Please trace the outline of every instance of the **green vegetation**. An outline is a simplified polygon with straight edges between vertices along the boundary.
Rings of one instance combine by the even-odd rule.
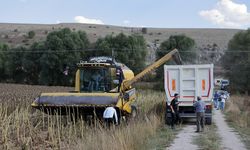
[[[34,31],[33,31],[29,31],[28,34],[28,38],[32,39],[33,37],[34,39],[35,33]]]
[[[198,145],[200,149],[205,150],[222,150],[222,147],[221,149],[220,144],[221,140],[217,132],[217,126],[216,128],[215,124],[210,125],[212,126],[206,126],[205,131],[197,136],[195,140],[194,139],[195,144],[197,144]]]
[[[148,29],[144,27],[143,26],[142,31],[143,34],[147,34]]]
[[[145,64],[145,58],[147,54],[146,45],[145,39],[141,36],[137,35],[126,36],[125,34],[121,33],[116,36],[110,35],[109,35],[104,38],[98,39],[96,43],[96,49],[103,50],[99,52],[98,51],[94,52],[98,55],[106,55],[111,56],[112,54],[112,49],[113,51],[113,55],[118,61],[123,63],[125,64],[136,73],[137,73],[144,68]],[[95,54],[91,54],[92,56]]]
[[[195,42],[193,39],[184,35],[173,35],[175,36],[170,36],[167,40],[161,43],[160,47],[161,48],[156,51],[156,55],[157,59],[161,58],[163,56],[175,48],[176,48],[179,50],[181,58],[184,64],[195,62],[196,58],[196,54],[194,50]],[[156,76],[159,82],[163,83],[163,67],[157,70],[157,74]],[[161,84],[160,86],[160,84],[155,87],[158,89],[163,89],[163,85]],[[173,61],[171,61],[167,63],[169,64],[173,64]]]
[[[5,53],[8,49],[9,51],[9,46],[6,44],[1,44],[0,42],[0,81],[5,81],[6,77],[7,79],[6,73],[6,69],[8,64],[7,63],[7,59],[5,55]]]
[[[147,145],[147,149],[151,149],[162,150],[169,149],[166,147],[169,147],[173,141],[175,137],[178,132],[177,130],[175,131],[173,131],[173,130],[168,127],[170,126],[161,126],[157,131],[155,135],[152,138],[148,139]]]
[[[157,52],[157,58],[159,58],[163,56],[175,48],[177,48],[180,52],[181,57],[184,63],[190,63],[194,62],[196,58],[195,59],[196,54],[194,50],[195,42],[194,40],[187,36],[183,35],[173,35],[175,36],[170,36],[167,40],[161,43],[160,48]]]
[[[34,43],[32,46],[32,51],[41,51],[41,49],[45,49],[45,51],[39,55],[27,54],[29,55],[25,57],[35,57],[32,61],[37,61],[38,56],[40,64],[36,69],[40,69],[39,78],[35,80],[40,84],[49,85],[72,85],[74,77],[75,70],[74,69],[75,64],[84,57],[85,53],[84,49],[88,48],[89,42],[87,38],[86,33],[82,31],[74,32],[67,28],[57,31],[52,32],[48,34],[46,41],[43,43]],[[70,68],[67,76],[62,73],[68,67]],[[30,65],[30,63],[26,63],[26,65]],[[36,63],[32,65],[37,65]]]
[[[73,67],[77,61],[83,58],[84,54],[84,50],[88,47],[89,43],[85,32],[80,31],[76,32],[72,32],[70,29],[66,28],[61,30],[52,32],[47,35],[46,41],[38,43],[36,42],[32,44],[29,48],[19,47],[12,49],[5,53],[6,60],[8,65],[6,67],[7,70],[4,74],[8,77],[8,81],[18,83],[38,84],[49,85],[73,85],[74,73]],[[69,72],[67,76],[62,73],[69,66],[73,68],[68,70]],[[32,32],[29,32],[30,38],[33,36]]]
[[[231,90],[236,91],[243,93],[249,94],[250,92],[250,82],[249,78],[250,74],[250,54],[249,56],[250,50],[250,45],[249,47],[250,39],[250,29],[249,29],[245,31],[241,31],[234,35],[234,36],[229,42],[228,46],[228,50],[223,57],[222,62],[223,66],[227,71],[228,69],[227,75],[230,81],[230,86]]]
[[[96,43],[91,43],[93,49],[89,49],[90,44],[86,34],[84,31],[71,31],[68,27],[60,30],[48,33],[46,40],[42,42],[35,42],[29,47],[18,47],[10,49],[8,46],[4,44],[0,45],[0,73],[1,81],[7,82],[31,84],[50,85],[74,85],[75,64],[81,60],[86,60],[90,57],[97,56],[113,56],[117,61],[125,64],[137,73],[145,67],[145,58],[147,53],[145,40],[142,36],[136,35],[127,36],[122,33],[115,36],[111,35],[98,39]],[[30,31],[27,38],[33,38],[35,35],[35,31]],[[67,75],[63,74],[66,69],[67,71]]]

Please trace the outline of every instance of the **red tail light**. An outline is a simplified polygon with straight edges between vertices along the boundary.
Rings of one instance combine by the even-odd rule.
[[[206,105],[206,109],[210,109],[208,110],[212,109],[212,105]]]

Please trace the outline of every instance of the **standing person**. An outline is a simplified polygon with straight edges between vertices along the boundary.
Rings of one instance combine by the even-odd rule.
[[[105,123],[106,127],[110,128],[111,123],[112,124],[116,124],[117,125],[118,123],[118,119],[116,109],[113,107],[107,107],[104,112],[103,115],[103,116]]]
[[[180,122],[179,110],[179,106],[177,106],[181,103],[178,101],[179,96],[176,92],[174,95],[174,100],[173,98],[170,104],[171,114],[171,119],[172,117],[171,122],[171,126],[173,130],[175,128],[174,125],[175,124],[178,122]]]
[[[217,107],[218,105],[217,109],[218,111],[221,107],[221,97],[222,93],[218,93],[219,95],[218,100],[218,102]]]
[[[214,108],[218,108],[219,104],[218,106],[218,102],[219,96],[218,91],[215,91],[214,98],[213,97],[214,104]]]
[[[205,102],[200,99],[202,98],[198,96],[197,99],[196,103],[194,99],[193,104],[194,108],[195,106],[196,118],[196,122],[197,128],[196,132],[204,131],[205,117],[205,110],[206,106]],[[201,131],[200,129],[201,126]]]
[[[224,111],[225,102],[227,97],[226,96],[224,92],[223,92],[220,97],[221,98],[220,107],[221,111]]]
[[[93,73],[90,79],[88,87],[88,88],[91,93],[94,89],[94,91],[98,91],[99,89],[99,83],[102,77],[101,76],[98,71],[99,70],[95,70],[91,73]]]
[[[124,77],[121,67],[118,67],[116,70],[116,75],[119,81],[118,88],[118,92],[120,92],[121,85],[124,79]]]

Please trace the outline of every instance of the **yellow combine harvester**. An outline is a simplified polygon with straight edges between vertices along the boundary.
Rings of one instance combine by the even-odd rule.
[[[90,115],[94,116],[101,117],[106,107],[111,106],[115,107],[118,113],[118,117],[125,116],[125,117],[132,116],[136,115],[136,108],[132,104],[136,97],[136,93],[135,88],[132,87],[133,83],[137,82],[141,78],[153,70],[157,68],[172,58],[179,64],[181,64],[180,56],[177,49],[175,49],[170,52],[135,76],[133,72],[127,67],[123,64],[115,62],[114,60],[108,57],[95,57],[86,62],[81,62],[77,64],[78,67],[75,78],[75,91],[66,93],[43,93],[32,103],[32,107],[42,110],[46,113],[53,114],[57,112],[62,115],[69,114],[75,114],[82,115],[84,118]]]

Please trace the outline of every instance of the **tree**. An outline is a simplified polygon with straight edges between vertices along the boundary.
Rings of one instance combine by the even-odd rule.
[[[228,46],[228,52],[227,50],[222,58],[222,63],[223,67],[227,70],[226,76],[228,77],[230,81],[230,85],[231,89],[235,91],[244,92],[249,95],[250,91],[250,40],[250,29],[249,29],[245,31],[241,31],[235,34],[233,38],[229,41]]]
[[[100,56],[112,56],[113,52],[113,56],[116,60],[125,64],[130,68],[136,73],[137,73],[144,68],[145,64],[145,58],[147,54],[146,45],[145,39],[141,36],[137,35],[126,36],[125,34],[121,33],[115,36],[111,35],[107,35],[105,38],[101,38],[97,40],[95,48],[99,50],[98,51],[92,52],[91,55]]]
[[[142,29],[142,33],[145,34],[147,34],[147,28],[143,27]]]
[[[28,38],[32,39],[33,37],[34,39],[35,33],[34,31],[33,31],[29,31],[28,34]]]
[[[85,53],[84,49],[88,48],[89,42],[86,33],[82,31],[74,32],[72,32],[69,28],[65,28],[58,31],[56,31],[49,33],[45,42],[45,48],[48,50],[43,53],[42,53],[40,61],[41,70],[39,76],[40,78],[39,83],[43,84],[52,85],[70,85],[74,84],[72,82],[74,78],[74,67],[76,63],[84,57]],[[70,67],[69,72],[67,76],[63,74],[65,67]]]
[[[13,80],[13,82],[18,83],[24,83],[25,74],[25,70],[22,63],[24,58],[24,53],[28,50],[24,47],[17,47],[19,48],[10,49],[8,55],[8,60],[10,60],[6,62],[8,63],[6,70],[7,68],[7,73],[9,76],[10,80]]]
[[[173,35],[175,36],[170,36],[169,39],[161,43],[160,47],[161,48],[157,50],[157,58],[159,58],[163,56],[175,48],[179,50],[182,60],[185,63],[191,63],[195,61],[196,54],[194,50],[195,42],[193,39],[184,35]]]
[[[5,81],[7,78],[8,74],[7,74],[6,69],[8,66],[7,67],[8,61],[7,63],[8,59],[7,56],[8,56],[9,46],[6,44],[1,44],[0,42],[0,81]]]
[[[156,52],[156,58],[158,59],[162,57],[168,53],[175,48],[178,49],[182,60],[184,64],[192,63],[195,62],[196,56],[196,54],[194,50],[195,42],[193,39],[184,35],[172,35],[168,39],[161,43],[160,47]],[[163,89],[163,67],[160,67],[156,72],[156,77],[161,84],[157,84],[158,89]],[[169,64],[173,64],[173,61],[170,61],[166,63]]]
[[[42,55],[42,51],[46,50],[45,49],[45,47],[44,42],[34,42],[29,49],[29,51],[25,52],[24,53],[24,58],[22,62],[25,73],[25,83],[30,84],[39,84],[39,74],[41,70],[41,68],[40,59]]]
[[[69,28],[65,28],[60,30],[52,32],[48,34],[46,40],[42,42],[36,42],[32,44],[29,48],[19,47],[10,50],[6,44],[0,44],[0,81],[6,81],[6,80],[18,83],[38,84],[51,85],[72,85],[73,83],[75,72],[75,64],[85,56],[85,50],[89,45],[89,41],[85,32],[84,31],[72,32]],[[30,30],[29,34],[32,38],[33,33]],[[66,67],[68,73],[64,74]]]

